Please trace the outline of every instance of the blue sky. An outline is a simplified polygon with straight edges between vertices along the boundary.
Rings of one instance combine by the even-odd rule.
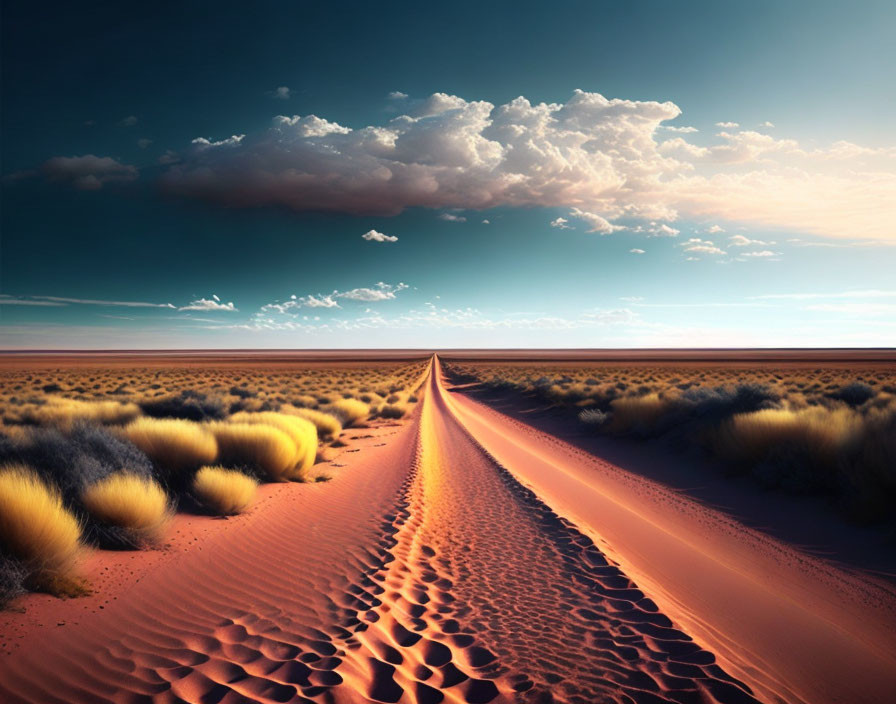
[[[112,2],[50,8],[9,1],[3,8],[0,332],[8,348],[181,347],[475,347],[888,346],[896,344],[896,140],[893,133],[896,11],[890,3],[672,3],[664,2],[452,3],[441,8],[346,3],[338,11],[288,3],[258,3],[249,15],[237,4],[153,3],[137,9]]]

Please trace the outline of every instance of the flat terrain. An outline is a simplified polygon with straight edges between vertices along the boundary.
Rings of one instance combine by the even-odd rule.
[[[892,583],[849,572],[795,549],[655,481],[606,462],[449,387],[435,356],[410,419],[373,428],[329,461],[338,467],[327,484],[266,485],[250,513],[228,520],[178,515],[175,535],[165,550],[98,555],[89,566],[91,580],[103,584],[94,595],[71,602],[31,594],[21,601],[25,612],[0,612],[0,700],[14,702],[178,701],[449,702],[887,702],[896,690],[896,591]]]

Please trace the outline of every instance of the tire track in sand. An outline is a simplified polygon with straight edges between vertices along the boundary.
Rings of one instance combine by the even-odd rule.
[[[358,588],[370,609],[359,609],[356,619],[368,624],[345,643],[344,649],[368,661],[371,677],[367,693],[373,701],[458,702],[522,701],[594,704],[601,702],[755,702],[747,687],[725,673],[712,655],[679,629],[589,539],[559,517],[501,467],[462,428],[445,403],[434,375],[430,375],[420,418],[417,462],[395,516],[385,517],[387,559]]]

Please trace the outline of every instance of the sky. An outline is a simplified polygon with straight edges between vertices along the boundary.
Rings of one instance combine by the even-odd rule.
[[[164,2],[40,3],[10,0],[2,4],[0,100],[0,346],[5,349],[631,347],[896,347],[896,41],[896,4],[889,2],[610,2],[292,3]]]

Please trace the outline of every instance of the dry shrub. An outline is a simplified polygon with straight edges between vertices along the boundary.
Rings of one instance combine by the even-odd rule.
[[[231,417],[232,422],[268,425],[279,429],[288,435],[296,446],[296,455],[294,465],[296,475],[290,478],[296,479],[301,478],[304,471],[314,465],[318,443],[318,432],[314,423],[307,419],[299,416],[284,413],[270,412],[252,413],[240,412]]]
[[[385,404],[379,409],[378,413],[382,418],[395,419],[399,419],[405,416],[407,412],[407,405],[400,403],[394,404]]]
[[[178,394],[162,398],[142,402],[141,407],[144,413],[149,416],[159,418],[178,418],[196,421],[223,419],[227,414],[227,408],[225,403],[221,398],[209,395],[193,390],[184,390]]]
[[[44,482],[26,465],[12,465],[0,469],[0,545],[2,551],[21,563],[27,571],[29,582],[39,588],[50,588],[54,581],[70,578],[79,550],[81,527],[77,518],[64,507],[60,494]]]
[[[297,446],[286,432],[270,425],[255,423],[216,422],[209,426],[218,444],[220,462],[232,466],[239,466],[260,472],[264,477],[272,481],[286,481],[299,478],[296,468],[296,460],[299,455]]]
[[[358,399],[339,399],[328,406],[323,410],[339,419],[343,427],[347,427],[367,418],[370,412],[369,406]]]
[[[103,424],[123,424],[131,421],[140,415],[140,408],[135,404],[108,400],[104,401],[85,401],[55,397],[50,397],[45,404],[24,407],[21,413],[21,422],[47,426],[54,426],[68,431],[78,421],[87,421]]]
[[[151,478],[126,472],[118,472],[88,487],[82,495],[83,506],[94,518],[104,524],[125,530],[132,538],[132,542],[136,545],[156,542],[161,539],[170,516],[167,497],[161,486]]]
[[[314,396],[308,395],[299,395],[292,398],[292,404],[296,406],[309,408],[313,407],[317,405],[317,400]]]
[[[243,512],[252,502],[256,493],[257,483],[254,479],[238,471],[226,469],[218,466],[201,468],[195,477],[192,487],[192,491],[197,500],[208,510],[217,515],[235,515]]]
[[[315,426],[320,437],[327,440],[336,440],[342,431],[342,425],[339,419],[328,413],[308,408],[297,408],[289,406],[284,406],[279,410],[283,413],[300,417],[309,421]]]
[[[634,396],[615,399],[611,404],[613,412],[613,419],[610,429],[614,432],[634,432],[640,434],[647,434],[658,421],[666,408],[666,401],[656,393],[651,393],[643,396]]]
[[[829,466],[835,463],[839,455],[854,441],[861,429],[861,417],[849,409],[841,408],[830,410],[818,407],[795,410],[785,409],[764,409],[756,412],[736,415],[720,428],[717,446],[721,454],[745,462],[754,463],[763,460],[773,448],[790,448],[804,452],[819,462]]]
[[[147,455],[157,467],[162,469],[171,476],[193,471],[201,466],[214,462],[217,455],[217,447],[215,436],[204,426],[187,420],[175,419],[159,419],[142,417],[134,421],[125,428],[125,433],[129,440]]]

